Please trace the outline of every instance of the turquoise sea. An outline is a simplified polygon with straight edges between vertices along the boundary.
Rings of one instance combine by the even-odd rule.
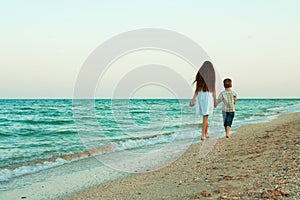
[[[5,191],[23,187],[25,185],[10,185],[13,180],[40,173],[47,173],[47,170],[56,169],[61,166],[66,166],[74,162],[82,161],[89,158],[92,153],[102,153],[151,148],[159,148],[165,144],[172,142],[178,131],[185,132],[193,132],[193,138],[183,138],[184,139],[191,139],[195,142],[199,142],[200,130],[201,130],[200,117],[195,114],[195,108],[189,107],[189,99],[142,99],[120,100],[85,100],[77,101],[75,105],[71,99],[24,99],[20,100],[8,99],[2,99],[0,105],[0,191]],[[236,113],[233,126],[233,130],[241,126],[253,123],[260,123],[272,120],[282,114],[300,111],[300,99],[239,99],[236,105]],[[224,137],[220,105],[209,119],[211,139]],[[92,103],[93,109],[85,109]],[[97,148],[97,152],[89,151]],[[27,185],[33,184],[27,181]],[[185,136],[190,137],[190,133]]]

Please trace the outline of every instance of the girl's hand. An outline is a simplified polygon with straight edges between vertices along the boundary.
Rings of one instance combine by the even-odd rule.
[[[194,102],[198,94],[198,93],[199,92],[195,91],[194,95],[190,102],[190,107],[193,107],[194,106]]]
[[[194,105],[194,101],[190,101],[190,107],[193,107]]]

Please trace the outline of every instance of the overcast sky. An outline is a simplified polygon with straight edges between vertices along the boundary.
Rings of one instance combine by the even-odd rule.
[[[158,28],[172,30],[188,37],[199,44],[207,53],[216,67],[221,78],[232,77],[234,85],[233,89],[237,92],[239,97],[273,97],[300,97],[300,80],[299,76],[300,72],[300,4],[298,0],[258,0],[246,1],[230,0],[224,1],[174,0],[170,1],[154,0],[149,1],[143,0],[106,0],[70,1],[62,0],[43,1],[36,0],[0,1],[0,98],[72,98],[75,82],[82,65],[94,49],[113,36],[132,30],[142,28]],[[99,85],[97,90],[101,90],[102,97],[108,97],[122,75],[118,74],[118,66],[133,66],[156,63],[173,66],[188,82],[192,82],[195,74],[182,60],[175,56],[171,56],[161,52],[141,52],[125,57],[117,61],[103,80],[99,80]],[[138,97],[174,97],[173,93],[164,88],[151,84],[133,92]],[[187,98],[193,96],[187,92]]]

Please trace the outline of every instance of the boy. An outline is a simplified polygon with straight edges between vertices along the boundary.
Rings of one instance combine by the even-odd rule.
[[[223,80],[223,82],[225,90],[221,92],[215,105],[216,108],[219,103],[223,102],[222,110],[223,118],[224,125],[226,134],[226,138],[229,138],[230,136],[229,134],[232,123],[234,117],[235,109],[234,104],[236,103],[237,95],[234,91],[231,90],[232,86],[232,80],[228,78]]]

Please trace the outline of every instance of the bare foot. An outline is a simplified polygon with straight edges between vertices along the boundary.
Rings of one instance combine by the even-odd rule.
[[[230,138],[230,136],[228,135],[226,135],[226,138]]]
[[[204,141],[205,140],[205,136],[201,136],[201,140]]]
[[[210,137],[208,133],[206,133],[205,136],[207,138],[209,138]]]

